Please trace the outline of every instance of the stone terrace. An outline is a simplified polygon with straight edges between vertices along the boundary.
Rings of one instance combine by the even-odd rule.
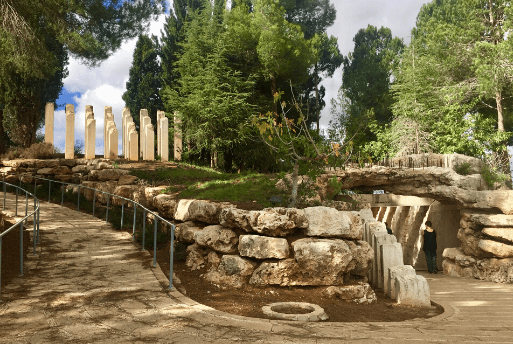
[[[24,277],[18,279],[4,289],[0,306],[0,343],[143,343],[339,343],[346,340],[357,343],[404,343],[433,342],[464,343],[484,342],[491,343],[513,343],[513,285],[447,277],[440,275],[425,275],[430,284],[432,300],[444,306],[445,313],[434,318],[394,323],[303,323],[247,318],[223,313],[198,304],[175,291],[168,292],[165,277],[158,267],[152,269],[150,256],[136,247],[128,234],[112,230],[105,222],[57,205],[42,202],[41,221],[41,245],[37,256],[29,257],[26,266],[28,270]],[[12,209],[14,196],[8,199],[8,209]]]

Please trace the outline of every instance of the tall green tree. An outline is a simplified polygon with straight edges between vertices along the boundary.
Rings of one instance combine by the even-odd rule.
[[[393,37],[390,29],[384,27],[378,28],[371,25],[364,29],[360,29],[353,39],[355,44],[354,51],[344,58],[343,65],[342,87],[345,95],[348,99],[350,104],[349,111],[350,116],[344,124],[347,128],[349,136],[357,131],[364,117],[373,109],[374,118],[380,126],[391,122],[393,98],[390,89],[392,72],[399,61],[399,57],[404,45],[401,39]],[[367,129],[355,139],[355,146],[363,146],[364,142],[375,140],[377,136]]]
[[[485,148],[494,151],[500,151],[503,158],[500,169],[509,176],[509,159],[506,148],[513,122],[512,113],[511,89],[513,78],[513,42],[507,38],[512,25],[512,9],[509,1],[467,0],[458,1],[438,0],[422,6],[418,16],[416,26],[412,31],[412,42],[404,57],[397,78],[397,106],[394,112],[399,116],[415,117],[417,122],[423,122],[426,127],[438,130],[438,138],[442,135],[448,139],[438,141],[440,150],[445,150],[456,145],[444,145],[443,142],[453,142],[466,139],[456,134],[451,127],[454,122],[463,122],[469,116],[475,116],[476,127],[470,127],[474,133],[483,132],[477,125],[490,124],[490,118],[495,120],[496,133],[486,139],[482,148],[477,150],[483,152]],[[466,149],[466,144],[459,144],[460,149]],[[469,150],[467,154],[477,154],[475,150]],[[415,100],[409,102],[408,98]]]
[[[212,7],[206,4],[205,9],[200,12],[196,11],[190,14],[190,20],[185,23],[185,37],[181,45],[183,52],[176,64],[180,77],[178,81],[180,85],[177,91],[168,87],[163,92],[163,97],[168,106],[177,110],[181,118],[182,130],[185,139],[198,150],[205,150],[210,153],[212,165],[215,165],[215,157],[218,152],[224,153],[225,162],[230,160],[231,151],[233,147],[245,140],[249,124],[249,116],[252,112],[252,107],[248,102],[253,81],[242,77],[240,72],[230,69],[227,64],[225,44],[226,40],[226,35]],[[226,169],[231,169],[231,164],[227,164]]]
[[[133,61],[129,73],[129,79],[126,84],[126,90],[122,97],[127,107],[129,107],[135,123],[139,127],[139,115],[140,109],[147,109],[153,124],[156,126],[156,114],[157,110],[163,110],[163,103],[160,96],[162,69],[158,60],[159,43],[157,37],[153,35],[150,39],[147,35],[140,35],[137,42],[133,55]]]

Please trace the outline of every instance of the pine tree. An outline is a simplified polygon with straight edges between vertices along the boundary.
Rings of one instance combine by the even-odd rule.
[[[137,42],[133,55],[133,61],[129,73],[129,79],[126,85],[126,90],[122,97],[127,107],[129,107],[136,126],[139,126],[139,115],[140,109],[147,109],[153,124],[156,126],[156,112],[163,109],[163,103],[160,97],[159,93],[161,86],[161,79],[162,69],[157,59],[158,53],[158,42],[156,36],[149,37],[145,35],[140,35]]]

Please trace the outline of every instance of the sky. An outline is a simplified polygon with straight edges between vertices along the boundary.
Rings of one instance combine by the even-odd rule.
[[[124,104],[121,96],[125,91],[137,38],[122,44],[121,48],[99,66],[95,68],[88,68],[72,57],[69,62],[69,76],[63,80],[64,86],[62,94],[56,104],[73,104],[75,108],[75,140],[84,140],[85,114],[85,105],[92,105],[94,110],[96,122],[96,154],[103,154],[103,129],[104,107],[111,106],[113,111],[117,128],[121,134],[121,115]],[[391,29],[392,35],[403,39],[406,44],[410,43],[411,29],[415,26],[416,17],[422,5],[430,1],[422,0],[331,0],[337,11],[336,21],[332,27],[328,28],[328,34],[337,37],[340,51],[345,56],[354,49],[353,38],[359,29],[366,28],[369,24],[379,28],[383,26]],[[332,78],[326,78],[321,83],[326,89],[325,101],[327,105],[322,111],[320,122],[321,128],[327,128],[331,118],[329,112],[330,100],[336,97],[342,82],[342,68],[338,68]],[[55,146],[64,151],[65,118],[64,105],[55,110],[54,139]],[[154,34],[160,37],[160,31],[163,27],[166,15],[161,15],[157,21],[150,23],[149,34]],[[121,135],[120,137],[119,148],[121,153]],[[512,146],[509,153],[513,155]],[[172,0],[168,0],[168,8]]]

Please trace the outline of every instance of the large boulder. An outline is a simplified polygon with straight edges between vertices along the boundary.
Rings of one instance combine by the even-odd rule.
[[[188,221],[178,225],[177,234],[177,240],[183,242],[187,243],[192,244],[195,242],[195,234],[200,231],[205,227],[201,225],[192,221]]]
[[[477,261],[475,268],[474,277],[482,280],[491,281],[498,283],[513,283],[513,258],[498,259],[494,258],[486,258]]]
[[[247,232],[253,232],[253,226],[256,226],[256,220],[259,215],[259,212],[253,212],[245,210],[234,208],[224,208],[220,213],[219,218],[221,226],[232,228],[239,228]]]
[[[304,210],[300,209],[294,208],[274,207],[276,208],[267,208],[263,210],[267,211],[271,211],[288,217],[290,221],[294,223],[296,228],[302,228],[300,229],[307,228],[308,226],[308,220],[305,215]]]
[[[235,232],[229,229],[223,227],[219,225],[206,226],[202,231],[197,231],[194,235],[194,239],[197,245],[204,247],[208,247],[218,252],[225,253],[229,254],[237,252],[238,236]]]
[[[296,224],[286,215],[282,215],[276,212],[270,210],[259,211],[259,215],[256,219],[256,222],[252,228],[254,231],[264,235],[273,236],[285,236],[290,234],[294,232],[296,228]]]
[[[513,227],[510,227],[494,228],[487,227],[482,230],[482,233],[493,238],[510,242],[513,244]]]
[[[461,266],[447,259],[444,259],[442,263],[442,267],[444,275],[445,275],[453,277],[468,278],[472,278],[474,277],[474,273],[475,267],[467,266]]]
[[[124,175],[120,177],[118,181],[118,185],[130,185],[134,184],[138,177],[130,175]]]
[[[208,254],[213,251],[209,248],[205,248],[200,246],[196,244],[194,244],[187,247],[186,252],[187,257],[185,262],[186,266],[190,268],[191,271],[198,270],[204,267],[207,263],[208,259]]]
[[[476,261],[473,257],[465,255],[463,251],[459,248],[446,248],[443,252],[443,257],[452,261],[456,264],[463,267],[473,266],[476,262]]]
[[[363,224],[360,216],[358,213],[348,212],[341,212],[332,208],[320,206],[303,209],[309,225],[305,233],[309,236],[315,236],[341,238],[356,240],[361,240],[363,235]]]
[[[119,180],[121,176],[126,175],[128,175],[130,171],[122,169],[105,169],[103,170],[94,170],[90,172],[90,176],[92,180],[106,181],[110,181]]]
[[[128,199],[132,199],[133,197],[134,192],[138,192],[139,186],[135,185],[122,185],[115,187],[115,188],[113,192],[114,195],[120,196]],[[124,201],[126,207],[128,203],[128,202],[116,197],[114,197],[111,201],[113,205],[121,206]]]
[[[372,262],[374,257],[374,253],[372,247],[365,241],[359,240],[355,242],[351,241],[345,241],[351,250],[351,254],[353,258],[347,266],[346,271],[355,276],[359,276],[363,277],[367,275],[372,266]]]
[[[481,239],[481,233],[468,228],[466,229],[461,228],[458,230],[457,237],[461,243],[461,248],[464,254],[470,256],[478,258],[487,257],[491,257],[494,256],[490,253],[481,249],[479,246],[479,242]]]
[[[153,204],[158,210],[160,214],[164,217],[168,219],[173,219],[178,202],[176,199],[175,199],[170,195],[162,194],[158,194],[160,195],[155,196],[153,200]]]
[[[217,269],[212,269],[205,274],[204,278],[214,284],[219,285],[222,289],[233,288],[240,288],[247,283],[254,270],[257,265],[256,263],[246,258],[243,258],[237,255],[223,255]]]
[[[274,285],[286,286],[301,285],[309,285],[303,282],[301,269],[293,257],[275,262],[263,262],[253,273],[248,283],[259,286]]]
[[[216,204],[204,201],[183,199],[179,201],[179,202],[174,215],[174,218],[179,221],[197,221],[204,222],[210,224],[219,224],[219,213],[221,212],[221,208]]]
[[[283,259],[289,257],[289,246],[287,240],[282,238],[275,238],[256,235],[241,235],[239,238],[238,250],[240,255],[260,259],[265,259],[272,258]]]
[[[508,258],[513,257],[513,245],[509,245],[501,243],[496,241],[490,240],[480,240],[478,245],[480,249],[481,249],[486,252],[488,252],[499,258]]]
[[[495,214],[465,214],[467,216],[463,216],[464,214],[462,214],[462,220],[465,218],[468,218],[468,222],[475,224],[482,227],[513,227],[513,215]]]
[[[323,293],[327,296],[331,298],[338,298],[344,300],[351,301],[358,304],[370,304],[376,302],[377,298],[374,292],[368,283],[362,283],[357,285],[335,286],[331,286],[325,289]]]

